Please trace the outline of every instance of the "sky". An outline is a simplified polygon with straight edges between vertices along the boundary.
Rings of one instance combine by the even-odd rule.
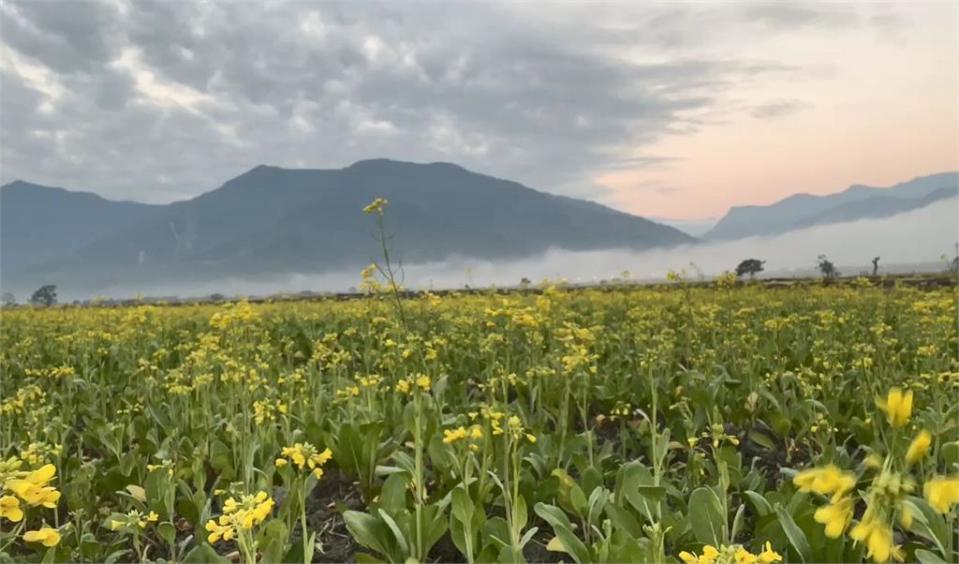
[[[261,163],[284,167],[340,168],[358,160],[381,157],[422,162],[447,161],[553,193],[594,200],[637,215],[688,220],[722,216],[730,206],[770,203],[796,192],[830,193],[856,183],[884,186],[925,174],[959,169],[959,3],[808,3],[384,2],[211,2],[6,0],[0,8],[0,181],[16,179],[95,192],[109,198],[161,203],[194,197]]]

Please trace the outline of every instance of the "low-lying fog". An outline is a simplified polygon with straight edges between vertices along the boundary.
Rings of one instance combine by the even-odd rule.
[[[636,251],[618,249],[583,252],[551,250],[539,256],[518,260],[493,261],[454,257],[442,262],[404,265],[405,286],[412,289],[434,289],[517,285],[523,277],[535,282],[545,279],[564,279],[572,283],[596,283],[618,277],[626,270],[634,280],[656,280],[664,278],[667,272],[685,270],[690,278],[708,277],[733,269],[744,258],[757,258],[766,261],[764,276],[794,276],[815,274],[817,255],[826,254],[843,275],[871,271],[870,260],[880,255],[880,271],[943,269],[942,255],[953,256],[959,235],[959,198],[950,198],[923,208],[888,218],[812,227],[773,237],[751,238],[728,242],[702,243],[667,249]],[[230,279],[183,286],[162,284],[139,288],[104,288],[100,295],[113,297],[152,296],[197,297],[217,293],[228,296],[245,295],[267,295],[279,293],[345,291],[359,285],[359,271],[343,271],[318,274],[294,274],[256,281]]]

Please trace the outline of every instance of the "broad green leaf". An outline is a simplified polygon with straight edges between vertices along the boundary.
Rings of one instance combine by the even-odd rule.
[[[550,524],[555,535],[560,538],[561,543],[567,553],[579,564],[584,564],[591,561],[589,552],[585,544],[577,537],[573,534],[571,525],[567,516],[560,508],[540,502],[534,506],[535,513]]]
[[[769,502],[760,494],[751,490],[746,490],[744,493],[749,500],[760,517],[767,515],[773,512],[773,509]]]
[[[697,541],[703,544],[708,544],[716,546],[723,545],[726,516],[722,508],[722,504],[714,490],[704,487],[700,487],[693,491],[689,498],[687,506],[687,517]]]
[[[350,510],[343,513],[343,519],[351,535],[360,545],[384,555],[389,555],[390,540],[392,537],[392,533],[384,522],[369,514],[357,511]]]
[[[775,511],[782,527],[790,543],[800,556],[804,562],[809,563],[814,562],[812,554],[812,549],[805,534],[798,526],[792,517],[781,505],[777,505]]]

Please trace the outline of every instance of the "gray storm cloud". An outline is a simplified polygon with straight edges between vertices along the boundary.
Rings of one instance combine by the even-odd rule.
[[[563,194],[601,199],[602,189],[592,183],[598,173],[635,161],[637,153],[666,133],[698,131],[706,114],[715,120],[727,95],[743,82],[801,70],[779,62],[689,55],[687,47],[703,47],[726,30],[749,35],[778,33],[810,26],[849,29],[868,24],[861,11],[844,6],[761,5],[734,7],[605,4],[569,5],[474,3],[139,2],[95,0],[69,3],[28,0],[1,3],[0,119],[0,173],[4,182],[19,178],[48,185],[80,187],[113,198],[166,203],[211,189],[212,179],[229,178],[261,163],[297,168],[329,168],[373,156],[425,162],[447,161]],[[802,106],[802,101],[788,100],[755,108],[756,115],[775,116]],[[628,56],[638,48],[644,56]]]

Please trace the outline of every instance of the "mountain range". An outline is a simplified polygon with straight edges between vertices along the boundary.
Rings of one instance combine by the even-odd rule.
[[[959,172],[947,172],[920,177],[885,188],[854,185],[841,192],[827,195],[796,194],[769,205],[733,207],[712,229],[705,233],[704,238],[708,240],[731,240],[749,237],[775,235],[817,225],[887,217],[926,206],[936,201],[959,195]]]
[[[516,259],[537,255],[553,248],[573,251],[611,249],[637,250],[778,234],[813,226],[897,215],[959,194],[959,173],[951,172],[921,177],[886,188],[856,185],[832,195],[797,194],[770,205],[735,207],[698,240],[676,228],[586,201],[540,192],[517,183],[480,174],[449,163],[418,164],[374,158],[340,169],[323,170],[289,169],[260,165],[195,198],[163,205],[107,200],[95,194],[16,181],[0,187],[0,283],[5,291],[28,292],[45,283],[84,293],[121,286],[131,288],[174,282],[186,289],[191,283],[358,269],[379,257],[380,247],[375,236],[375,221],[360,210],[377,196],[389,199],[386,222],[394,257],[408,264],[440,261],[457,256],[472,259]]]
[[[474,173],[456,165],[444,163],[420,164],[377,159],[334,170],[306,170],[259,166],[196,198],[164,205],[111,201],[96,195],[16,181],[0,188],[0,280],[5,290],[27,291],[47,283],[91,290],[123,284],[134,285],[174,280],[181,283],[230,277],[253,277],[284,273],[309,273],[364,266],[379,256],[379,245],[374,237],[375,221],[360,210],[375,197],[388,198],[387,229],[395,256],[408,263],[440,261],[452,255],[483,259],[516,258],[538,254],[550,248],[581,250],[612,248],[642,249],[691,243],[695,240],[679,230],[587,201],[547,194],[510,181]]]

